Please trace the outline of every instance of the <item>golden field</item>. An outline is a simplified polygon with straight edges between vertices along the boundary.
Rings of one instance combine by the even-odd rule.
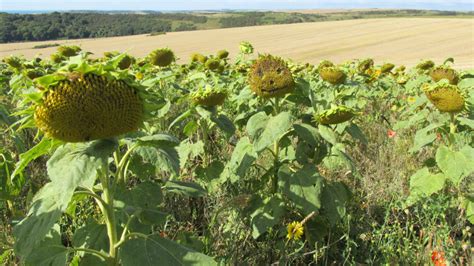
[[[358,58],[372,57],[377,63],[388,62],[410,66],[414,65],[422,59],[433,59],[437,63],[442,63],[446,58],[451,57],[455,58],[455,67],[461,69],[474,68],[474,19],[440,18],[383,18],[294,24],[262,26],[182,32],[176,32],[155,36],[140,35],[94,39],[15,43],[0,44],[0,58],[12,54],[25,56],[29,58],[38,55],[45,57],[56,51],[56,47],[33,49],[35,45],[54,43],[73,45],[79,45],[84,50],[93,52],[97,56],[101,56],[103,52],[112,50],[125,51],[136,56],[144,56],[154,49],[162,47],[171,47],[182,62],[189,60],[190,53],[199,52],[210,54],[222,49],[228,49],[234,56],[238,51],[239,42],[246,40],[252,43],[257,53],[269,53],[289,58],[299,62],[317,63],[324,58],[336,62]]]

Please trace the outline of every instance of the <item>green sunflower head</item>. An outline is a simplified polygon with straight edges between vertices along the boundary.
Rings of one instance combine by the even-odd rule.
[[[322,79],[327,82],[331,83],[333,85],[343,84],[346,79],[346,74],[340,69],[336,67],[325,67],[320,70],[319,73]]]
[[[317,68],[318,70],[319,71],[324,68],[329,67],[333,67],[335,66],[334,63],[328,60],[322,60],[319,64]]]
[[[450,84],[455,85],[459,82],[459,77],[456,71],[448,66],[442,65],[431,69],[431,70],[429,74],[435,82],[437,82],[443,79],[444,79],[448,80]]]
[[[373,68],[374,64],[374,60],[370,58],[368,58],[359,62],[358,67],[358,71],[361,73],[363,73],[372,68]]]
[[[330,109],[314,115],[315,120],[321,124],[327,125],[332,124],[337,124],[345,122],[350,120],[354,117],[356,116],[356,112],[352,109],[348,107],[344,106],[336,106],[338,107],[333,107]]]
[[[2,61],[4,62],[12,68],[19,70],[23,68],[22,59],[20,57],[14,56],[8,56],[10,57],[5,57]]]
[[[381,69],[381,73],[388,73],[392,71],[394,69],[395,65],[391,63],[386,63],[382,65]]]
[[[84,142],[99,139],[110,138],[137,130],[142,124],[144,117],[144,105],[140,93],[141,87],[130,78],[124,79],[119,79],[112,73],[99,66],[90,65],[83,68],[66,72],[58,72],[35,80],[41,92],[42,99],[34,104],[34,121],[37,127],[48,137],[68,142]]]
[[[230,53],[226,50],[221,50],[219,51],[218,51],[216,55],[217,57],[217,58],[221,59],[225,59],[228,58],[229,54]]]
[[[222,88],[215,88],[209,85],[204,86],[206,87],[201,87],[197,90],[191,93],[190,97],[193,103],[197,105],[210,106],[208,107],[222,105],[224,102],[228,94],[226,90]]]
[[[191,62],[198,62],[204,64],[205,64],[208,59],[207,57],[202,54],[198,53],[193,53],[191,56]]]
[[[427,97],[436,108],[441,112],[445,112],[454,113],[461,112],[465,107],[465,97],[460,89],[455,85],[449,84],[448,80],[443,80],[435,84],[429,84],[427,83],[422,86],[423,91]]]
[[[246,54],[252,54],[254,52],[254,48],[251,43],[246,41],[242,41],[239,46],[239,50],[240,48],[241,53]]]
[[[416,67],[417,69],[422,70],[428,70],[434,67],[435,65],[435,63],[431,60],[427,60],[420,62]]]
[[[248,78],[251,90],[260,97],[267,98],[280,97],[292,92],[294,90],[295,84],[292,74],[287,65],[281,58],[270,56],[272,55],[265,55],[256,60],[251,67]]]
[[[73,46],[68,46],[62,45],[64,46],[60,46],[57,48],[57,52],[60,56],[65,57],[70,57],[78,55],[81,50],[82,49],[78,46],[72,45]]]
[[[154,65],[156,66],[165,67],[171,65],[175,60],[175,56],[172,50],[168,48],[161,48],[153,51],[148,55],[149,62]]]
[[[210,70],[214,71],[218,70],[218,69],[220,66],[220,60],[216,58],[210,58],[212,59],[208,59],[205,64],[205,67]]]

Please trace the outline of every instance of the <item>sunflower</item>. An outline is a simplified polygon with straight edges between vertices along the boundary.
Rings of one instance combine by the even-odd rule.
[[[160,48],[162,49],[158,49],[151,52],[148,57],[151,64],[162,67],[164,67],[168,66],[175,61],[175,56],[172,50],[168,48]]]
[[[336,67],[323,67],[319,72],[320,75],[323,80],[328,82],[334,85],[343,84],[346,79],[346,74],[340,69]]]
[[[338,107],[333,107],[318,114],[315,114],[314,119],[318,122],[325,125],[342,123],[351,120],[356,114],[356,112],[352,109],[345,106],[336,106]]]
[[[293,239],[295,240],[299,240],[303,234],[304,232],[304,228],[302,223],[295,221],[293,221],[287,225],[287,239],[289,240]]]
[[[191,99],[193,103],[198,104],[196,105],[213,106],[222,105],[228,94],[226,90],[224,89],[218,88],[214,88],[209,85],[208,85],[203,88],[202,87],[195,91],[190,94]]]
[[[432,69],[429,74],[435,82],[437,82],[443,79],[447,79],[448,80],[450,84],[455,85],[458,83],[459,79],[458,75],[455,70],[447,66],[442,65],[444,66],[439,66]]]
[[[249,82],[251,90],[259,96],[265,98],[280,97],[292,92],[294,90],[295,84],[292,74],[287,65],[281,58],[274,57],[270,55],[261,56],[261,57],[255,61],[251,68],[249,75]]]
[[[428,84],[424,84],[422,88],[425,93],[427,97],[439,111],[443,112],[456,113],[461,111],[465,108],[465,103],[464,96],[461,91],[456,85],[452,85],[448,82],[443,80],[433,85]]]

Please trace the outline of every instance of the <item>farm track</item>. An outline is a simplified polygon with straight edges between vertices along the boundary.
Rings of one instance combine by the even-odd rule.
[[[438,18],[388,18],[384,19],[369,19],[278,25],[262,26],[169,33],[165,35],[153,36],[143,35],[90,39],[0,44],[0,58],[12,54],[18,55],[22,54],[28,58],[32,57],[38,54],[44,58],[55,52],[57,47],[53,47],[41,49],[31,49],[36,45],[52,43],[80,45],[84,50],[93,52],[97,56],[101,56],[103,52],[115,50],[128,52],[134,56],[146,56],[151,50],[162,47],[171,47],[179,58],[181,63],[188,61],[191,53],[198,52],[212,54],[221,49],[228,49],[232,55],[237,54],[239,43],[244,40],[252,42],[258,53],[269,53],[293,59],[298,62],[307,62],[315,64],[324,58],[337,62],[358,58],[372,57],[377,63],[390,62],[412,66],[418,63],[420,59],[433,59],[437,63],[442,63],[446,58],[451,57],[455,58],[455,67],[459,69],[474,68],[474,19]]]

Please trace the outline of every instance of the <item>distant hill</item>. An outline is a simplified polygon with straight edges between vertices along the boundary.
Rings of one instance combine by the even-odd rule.
[[[166,32],[187,31],[206,29],[227,28],[249,26],[297,23],[387,17],[474,17],[474,12],[438,11],[415,10],[375,9],[358,9],[350,10],[336,9],[334,10],[324,10],[272,11],[188,11],[162,12],[149,10],[137,11],[121,11],[117,10],[101,11],[80,10],[78,11],[41,13],[41,11],[31,11],[31,14],[22,14],[0,13],[0,43],[88,38],[92,38],[146,34],[161,34]]]

